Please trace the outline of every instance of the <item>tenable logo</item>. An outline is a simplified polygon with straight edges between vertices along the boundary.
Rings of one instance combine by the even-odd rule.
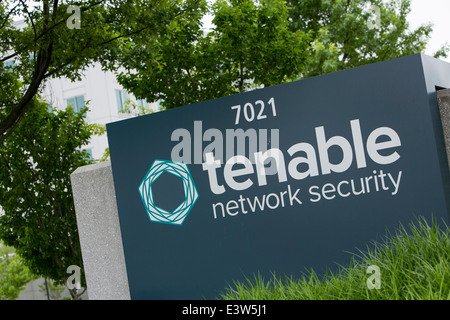
[[[151,221],[156,222],[174,225],[182,225],[198,198],[198,193],[191,175],[186,164],[181,162],[168,161],[164,160],[155,160],[141,182],[138,189],[143,203],[147,213]],[[185,199],[172,213],[156,206],[154,200],[152,190],[152,185],[164,171],[170,173],[182,179]]]

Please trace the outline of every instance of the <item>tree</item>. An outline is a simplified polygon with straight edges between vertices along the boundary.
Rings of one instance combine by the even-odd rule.
[[[46,294],[48,300],[61,300],[64,289],[64,287],[55,283],[54,281],[49,281],[45,279],[45,280],[44,284],[39,285],[40,290],[39,291]]]
[[[282,0],[263,0],[256,2],[252,0],[219,0],[212,7],[216,28],[210,32],[205,32],[202,28],[202,19],[208,11],[205,4],[189,19],[181,16],[171,22],[155,39],[130,37],[132,44],[121,49],[120,65],[127,69],[119,73],[118,80],[122,85],[137,96],[152,101],[160,100],[164,107],[171,108],[204,100],[242,92],[251,88],[276,84],[289,80],[302,70],[307,55],[308,35],[303,32],[289,30],[287,8]],[[147,43],[151,43],[152,50],[145,50]]]
[[[172,19],[195,12],[198,0],[105,0],[71,1],[45,0],[35,7],[30,5],[32,1],[0,1],[0,239],[16,249],[32,272],[61,284],[66,284],[68,266],[76,265],[82,268],[82,262],[70,182],[70,175],[76,168],[90,163],[88,154],[80,149],[88,140],[95,126],[87,126],[81,113],[76,115],[72,110],[48,112],[49,106],[39,99],[38,94],[47,79],[64,76],[71,80],[79,80],[85,68],[94,62],[100,63],[103,68],[113,68],[117,60],[119,44],[128,45],[128,36],[151,38]],[[18,16],[25,19],[25,27],[16,29],[13,18]],[[80,293],[74,289],[69,291],[73,299]],[[77,23],[79,17],[81,21],[79,29]]]
[[[68,276],[67,269],[71,264],[83,267],[70,179],[70,174],[78,167],[92,163],[89,154],[81,147],[87,144],[92,134],[93,126],[84,122],[85,107],[80,113],[75,113],[70,106],[64,111],[50,111],[47,104],[35,98],[31,101],[32,105],[15,131],[0,146],[0,206],[4,212],[0,217],[0,238],[6,244],[13,247],[34,274],[55,280],[60,284],[65,284]],[[74,290],[69,290],[74,299],[78,293]]]
[[[19,124],[31,106],[33,98],[38,94],[47,78],[64,76],[72,80],[79,79],[84,69],[94,62],[98,62],[105,68],[116,63],[117,45],[132,34],[136,37],[143,36],[150,38],[173,18],[196,9],[197,0],[185,1],[186,5],[179,0],[95,0],[73,1],[43,0],[39,6],[30,5],[31,1],[0,1],[0,141],[5,140]],[[15,28],[13,18],[18,16],[24,18],[27,25],[21,29]],[[72,23],[78,20],[80,25]],[[12,93],[9,88],[15,88]]]
[[[20,256],[14,253],[14,248],[5,246],[0,243],[0,300],[16,300],[23,289],[25,289],[25,285],[29,282],[36,278],[24,264]]]
[[[423,52],[429,39],[432,29],[431,24],[423,25],[414,30],[410,30],[407,17],[411,10],[409,0],[386,1],[380,0],[308,0],[304,1],[286,0],[289,10],[289,21],[290,29],[294,31],[298,30],[311,33],[314,38],[320,37],[323,42],[333,44],[334,54],[328,56],[320,54],[320,58],[314,57],[303,73],[304,77],[314,76],[331,71],[341,70],[413,54]],[[445,55],[446,49],[442,48],[438,55]]]
[[[407,18],[410,8],[410,0],[393,1],[371,0],[307,0],[303,1],[259,0],[216,0],[209,10],[199,11],[195,19],[186,20],[183,16],[172,21],[158,37],[150,39],[142,37],[135,39],[131,36],[133,44],[121,49],[120,64],[127,69],[119,73],[118,80],[124,87],[139,97],[151,102],[159,100],[164,107],[170,108],[238,93],[254,88],[273,85],[416,53],[424,50],[432,29],[429,24],[410,31]],[[201,19],[207,11],[213,15],[214,29],[209,32],[202,30]],[[153,51],[145,50],[143,44],[152,42]],[[445,54],[446,50],[442,49],[439,54]]]

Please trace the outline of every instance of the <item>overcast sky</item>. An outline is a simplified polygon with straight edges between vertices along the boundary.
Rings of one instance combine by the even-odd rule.
[[[450,45],[450,0],[412,0],[411,5],[412,9],[409,18],[410,25],[412,29],[417,27],[422,24],[430,22],[434,24],[432,36],[427,49],[425,53],[431,55],[439,49],[443,45],[446,43]],[[450,58],[445,59],[450,62]]]

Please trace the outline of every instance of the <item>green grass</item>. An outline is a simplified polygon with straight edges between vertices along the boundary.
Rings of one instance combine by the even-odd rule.
[[[424,219],[420,219],[415,223],[410,224],[408,232],[402,225],[395,234],[388,234],[385,241],[376,243],[370,248],[352,255],[350,264],[345,267],[340,267],[337,272],[319,277],[313,270],[299,278],[285,277],[281,279],[275,275],[267,280],[258,275],[244,283],[236,282],[225,290],[221,298],[227,300],[374,300],[450,300],[450,228],[445,225],[439,229],[435,223],[428,224]],[[380,270],[380,288],[369,289],[367,283],[372,274],[367,272],[367,267],[373,265],[378,266]]]

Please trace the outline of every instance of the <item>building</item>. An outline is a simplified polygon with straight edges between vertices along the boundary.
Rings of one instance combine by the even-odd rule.
[[[102,125],[134,116],[133,114],[123,112],[127,102],[132,102],[139,106],[143,106],[157,111],[159,107],[158,103],[149,104],[144,100],[138,99],[124,89],[117,81],[113,72],[106,72],[102,70],[99,64],[95,64],[85,71],[81,80],[73,82],[66,78],[61,78],[51,79],[46,82],[41,94],[44,99],[54,108],[61,110],[71,105],[77,112],[86,105],[89,109],[86,116],[86,122],[92,124],[100,124]],[[107,138],[106,134],[101,136],[93,136],[89,144],[85,148],[94,159],[100,159],[108,146]]]

